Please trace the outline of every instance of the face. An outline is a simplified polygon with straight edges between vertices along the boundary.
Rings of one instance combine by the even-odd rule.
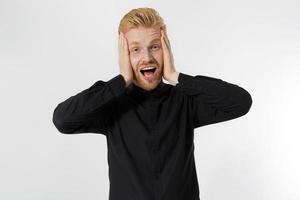
[[[149,28],[139,27],[138,28],[134,28],[125,33],[125,36],[127,40],[130,57],[131,65],[132,65],[135,78],[134,77],[133,83],[138,86],[146,90],[150,90],[155,88],[162,80],[163,60],[163,53],[161,41],[160,39],[161,35],[160,31],[160,27],[153,27]],[[142,73],[141,69],[145,68],[147,66],[152,67],[156,67],[154,73],[146,72]]]

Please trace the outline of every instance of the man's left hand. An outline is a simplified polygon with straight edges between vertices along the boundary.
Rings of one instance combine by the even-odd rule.
[[[173,85],[177,85],[175,84],[178,83],[178,77],[179,73],[176,70],[174,64],[173,54],[172,53],[170,43],[166,33],[164,30],[161,30],[161,42],[163,49],[163,58],[164,62],[163,73],[163,78]]]

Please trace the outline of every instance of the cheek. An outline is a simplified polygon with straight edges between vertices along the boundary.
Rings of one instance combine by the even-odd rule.
[[[159,64],[161,67],[163,64],[163,54],[162,50],[161,50],[157,52],[154,57],[155,57],[156,60]]]

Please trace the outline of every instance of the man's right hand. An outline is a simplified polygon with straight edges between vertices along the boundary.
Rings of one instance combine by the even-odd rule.
[[[132,66],[130,60],[128,45],[127,40],[122,32],[119,35],[119,41],[118,45],[119,51],[119,61],[120,73],[124,78],[126,82],[126,87],[132,83],[134,76]]]

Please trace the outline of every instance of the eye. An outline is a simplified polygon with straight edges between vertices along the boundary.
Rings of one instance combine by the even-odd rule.
[[[138,48],[132,48],[131,51],[134,52],[138,52]]]
[[[159,48],[159,45],[153,45],[152,48],[157,49]]]

